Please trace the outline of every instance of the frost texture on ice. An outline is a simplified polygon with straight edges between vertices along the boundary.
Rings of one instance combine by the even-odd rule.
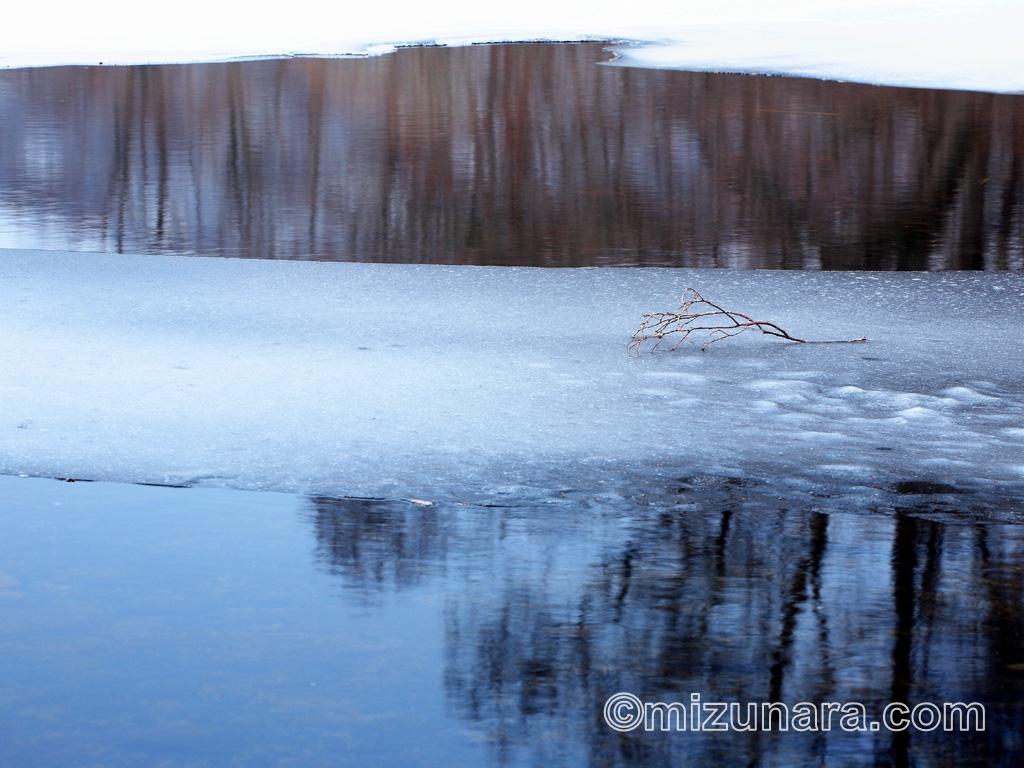
[[[210,484],[327,494],[435,500],[556,499],[565,494],[627,496],[658,492],[691,477],[751,478],[826,498],[832,489],[866,496],[908,481],[963,488],[991,499],[1019,498],[1024,484],[1024,346],[1024,280],[1016,273],[835,273],[636,269],[541,269],[321,263],[0,251],[0,473],[179,484]],[[773,321],[808,339],[869,337],[865,344],[808,347],[748,333],[700,352],[696,346],[630,359],[625,347],[643,312],[673,309],[688,284],[725,306]]]
[[[382,54],[404,44],[458,44],[536,40],[600,40],[635,41],[621,50],[623,63],[638,66],[795,75],[895,85],[1024,93],[1024,49],[1017,38],[1024,23],[1024,7],[1016,0],[792,0],[782,3],[765,0],[722,0],[713,4],[694,0],[588,0],[524,0],[514,5],[470,3],[452,0],[351,5],[295,0],[284,13],[274,4],[238,6],[225,0],[181,0],[170,14],[127,0],[101,0],[88,4],[73,3],[20,4],[6,11],[0,35],[0,67],[70,64],[125,64],[231,60],[269,56],[311,55],[322,56]]]

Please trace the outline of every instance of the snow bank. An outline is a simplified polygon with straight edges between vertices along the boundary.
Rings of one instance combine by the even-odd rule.
[[[667,492],[692,475],[759,479],[783,494],[862,496],[869,506],[894,488],[935,495],[946,485],[998,504],[1019,496],[1024,482],[1024,348],[1018,343],[1024,319],[1024,281],[1015,273],[826,273],[693,270],[539,269],[321,263],[0,251],[0,472],[152,483],[207,484],[343,495],[473,501],[556,500],[566,495],[626,497]],[[866,344],[806,347],[748,334],[700,352],[695,348],[628,358],[625,347],[643,312],[674,309],[687,284],[719,303],[777,323],[806,339],[869,337]]]
[[[0,66],[13,67],[64,64],[116,64],[222,60],[284,55],[361,55],[385,53],[402,44],[464,44],[472,42],[592,39],[645,42],[624,50],[624,62],[632,65],[799,75],[889,84],[1015,92],[1024,91],[1024,52],[1014,36],[1024,21],[1024,8],[1015,0],[818,0],[793,0],[782,4],[765,0],[725,0],[712,4],[690,0],[587,0],[524,0],[512,6],[461,1],[322,4],[314,0],[296,0],[283,9],[278,3],[248,3],[242,13],[237,4],[223,0],[182,0],[170,11],[123,0],[101,0],[95,3],[21,3],[6,11],[0,38]]]
[[[991,3],[959,9],[949,4],[928,8],[906,4],[797,19],[714,24],[683,31],[660,44],[646,44],[634,49],[622,49],[620,63],[627,65],[707,71],[788,75],[893,86],[1019,93],[1024,92],[1024,56],[1016,33],[1024,24],[1024,5]]]

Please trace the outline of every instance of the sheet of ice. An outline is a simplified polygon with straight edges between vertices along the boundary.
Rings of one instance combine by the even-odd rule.
[[[694,0],[587,0],[524,0],[511,6],[453,0],[425,3],[404,0],[374,4],[325,4],[311,0],[296,0],[283,8],[277,3],[248,3],[243,12],[229,0],[182,0],[170,11],[123,0],[99,0],[94,3],[20,3],[6,10],[0,37],[0,66],[146,63],[219,60],[288,55],[361,55],[385,53],[402,44],[464,44],[474,42],[601,39],[646,43],[624,50],[623,63],[642,66],[801,75],[888,84],[1014,92],[1024,91],[1024,53],[1015,36],[1024,23],[1024,7],[1016,0],[796,0],[782,3],[765,0],[722,0],[713,4]]]
[[[344,495],[467,501],[660,494],[695,476],[754,478],[804,494],[863,493],[867,503],[893,486],[933,495],[946,486],[975,491],[993,503],[1022,496],[1024,485],[1024,280],[1016,273],[828,273],[691,270],[541,269],[348,264],[0,251],[0,473],[175,484],[199,483]],[[625,347],[643,312],[674,309],[688,284],[719,303],[777,323],[809,339],[869,338],[866,344],[808,346],[748,334],[701,351],[694,347],[630,358]]]
[[[647,67],[796,76],[884,85],[1017,93],[1024,92],[1024,62],[1016,31],[1024,26],[1024,5],[1019,4],[958,9],[943,5],[933,9],[886,6],[842,16],[776,21],[715,24],[684,32],[663,43],[620,49],[620,64]]]

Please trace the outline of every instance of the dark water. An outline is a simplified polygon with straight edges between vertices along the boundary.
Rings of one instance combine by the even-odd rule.
[[[405,50],[366,60],[291,60],[184,66],[50,68],[0,71],[0,246],[352,261],[551,266],[700,266],[817,269],[1021,269],[1024,265],[1024,96],[887,88],[796,79],[645,70],[597,65],[610,57],[599,44],[522,44]]]
[[[1020,765],[1024,749],[1024,526],[932,520],[926,505],[877,516],[750,507],[737,483],[705,477],[698,504],[640,506],[585,501],[537,507],[417,506],[408,502],[299,497],[205,489],[174,489],[0,477],[0,763],[5,766],[536,765],[651,766],[893,765],[904,766]],[[888,702],[977,702],[986,708],[984,732],[867,730],[718,732],[613,731],[601,717],[605,700],[617,692],[630,692],[647,702],[689,702],[695,692],[706,702],[860,702],[873,722]]]

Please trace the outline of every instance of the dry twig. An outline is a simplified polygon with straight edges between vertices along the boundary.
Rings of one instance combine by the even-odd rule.
[[[639,355],[643,342],[654,341],[652,352],[671,334],[679,334],[680,338],[670,349],[674,350],[685,341],[694,342],[689,336],[695,332],[708,332],[709,338],[700,349],[704,352],[712,343],[754,329],[792,342],[826,344],[864,342],[866,337],[841,341],[810,341],[793,336],[774,323],[756,320],[742,313],[727,310],[705,299],[695,289],[688,287],[682,295],[680,311],[673,313],[664,312],[644,315],[641,323],[627,347],[629,353]]]

